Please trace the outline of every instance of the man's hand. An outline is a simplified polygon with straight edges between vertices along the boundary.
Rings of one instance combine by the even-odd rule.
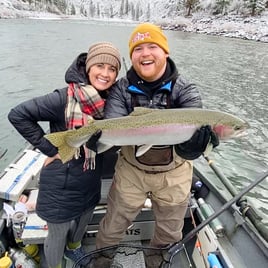
[[[86,143],[86,147],[91,150],[95,152],[96,154],[97,152],[97,143],[100,138],[102,134],[102,130],[97,130],[88,140]]]
[[[209,143],[212,144],[213,148],[217,147],[219,144],[219,140],[217,134],[214,133],[209,125],[205,125],[207,126],[203,126],[194,133],[190,140],[187,141],[183,143],[176,145],[175,146],[175,150],[178,155],[185,159],[189,160],[193,160],[199,157],[206,149]]]

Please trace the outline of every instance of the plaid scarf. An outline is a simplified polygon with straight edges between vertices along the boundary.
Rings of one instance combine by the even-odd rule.
[[[99,119],[103,118],[103,111],[105,102],[100,96],[95,88],[90,85],[85,85],[70,83],[68,88],[67,97],[67,105],[65,113],[66,121],[66,125],[67,129],[73,129],[76,127],[87,125],[88,120],[93,117]]]
[[[103,118],[105,101],[102,99],[96,89],[90,85],[84,85],[80,84],[70,83],[68,88],[67,95],[67,104],[65,112],[65,116],[66,124],[67,129],[75,129],[75,128],[88,125],[88,120],[92,119],[92,117],[99,119]],[[84,145],[85,159],[84,166],[84,170],[87,170],[89,167],[90,156],[94,157],[92,152]],[[80,153],[80,149],[79,148],[75,158],[78,158]]]

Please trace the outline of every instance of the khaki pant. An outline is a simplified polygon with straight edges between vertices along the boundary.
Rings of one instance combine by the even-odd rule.
[[[119,244],[125,233],[144,205],[148,192],[152,193],[151,198],[155,219],[155,226],[154,235],[151,241],[151,246],[157,246],[166,245],[181,240],[185,213],[187,208],[192,178],[193,165],[191,161],[186,161],[174,169],[164,172],[152,174],[139,169],[127,162],[121,154],[115,168],[115,176],[108,195],[107,210],[106,214],[101,221],[96,243],[97,248]]]

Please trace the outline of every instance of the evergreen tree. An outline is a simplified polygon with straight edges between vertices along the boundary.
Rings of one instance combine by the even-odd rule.
[[[54,4],[55,4],[60,11],[64,14],[66,14],[67,8],[68,6],[65,0],[55,0]]]
[[[119,17],[122,18],[124,14],[124,0],[122,0],[121,3],[119,13]]]
[[[97,12],[96,12],[98,17],[100,17],[100,6],[98,2],[97,5]]]
[[[125,14],[128,15],[129,13],[129,4],[128,0],[125,0]]]
[[[71,15],[76,15],[76,11],[73,3],[71,6]]]
[[[114,6],[110,5],[110,18],[113,18],[114,14],[113,7]]]
[[[135,20],[135,10],[134,5],[135,4],[131,3],[130,8],[132,20]]]
[[[185,3],[184,4],[187,11],[186,15],[189,16],[191,15],[191,11],[192,11],[199,1],[197,0],[185,0]]]
[[[139,21],[141,16],[143,15],[142,11],[140,7],[140,3],[139,2],[136,4],[135,19],[137,21]]]
[[[89,12],[88,12],[90,17],[93,18],[95,15],[95,7],[92,1],[93,0],[90,0],[89,5]]]
[[[227,9],[230,4],[230,1],[228,0],[216,0],[215,7],[214,6],[215,12],[213,13],[218,14],[225,14],[223,15],[227,14]]]
[[[147,8],[146,17],[147,21],[150,21],[150,5],[148,2]]]
[[[261,14],[265,9],[266,1],[264,0],[245,0],[246,4],[246,6],[249,10],[251,16],[253,16]]]

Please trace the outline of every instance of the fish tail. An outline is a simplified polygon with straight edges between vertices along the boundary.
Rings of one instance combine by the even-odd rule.
[[[61,131],[63,132],[57,132],[46,134],[44,137],[52,143],[55,147],[59,147],[63,145],[63,144],[67,142],[65,141],[66,135],[66,131]]]
[[[63,132],[58,132],[47,134],[44,137],[51,142],[54,146],[58,148],[58,152],[60,156],[63,163],[65,163],[73,158],[77,151],[77,148],[73,147],[68,144],[66,140],[68,132],[69,131],[61,131]]]
[[[58,152],[60,156],[63,163],[65,163],[70,160],[76,155],[80,153],[77,152],[81,149],[77,148],[76,148],[69,146],[67,143],[62,146],[58,147]]]

